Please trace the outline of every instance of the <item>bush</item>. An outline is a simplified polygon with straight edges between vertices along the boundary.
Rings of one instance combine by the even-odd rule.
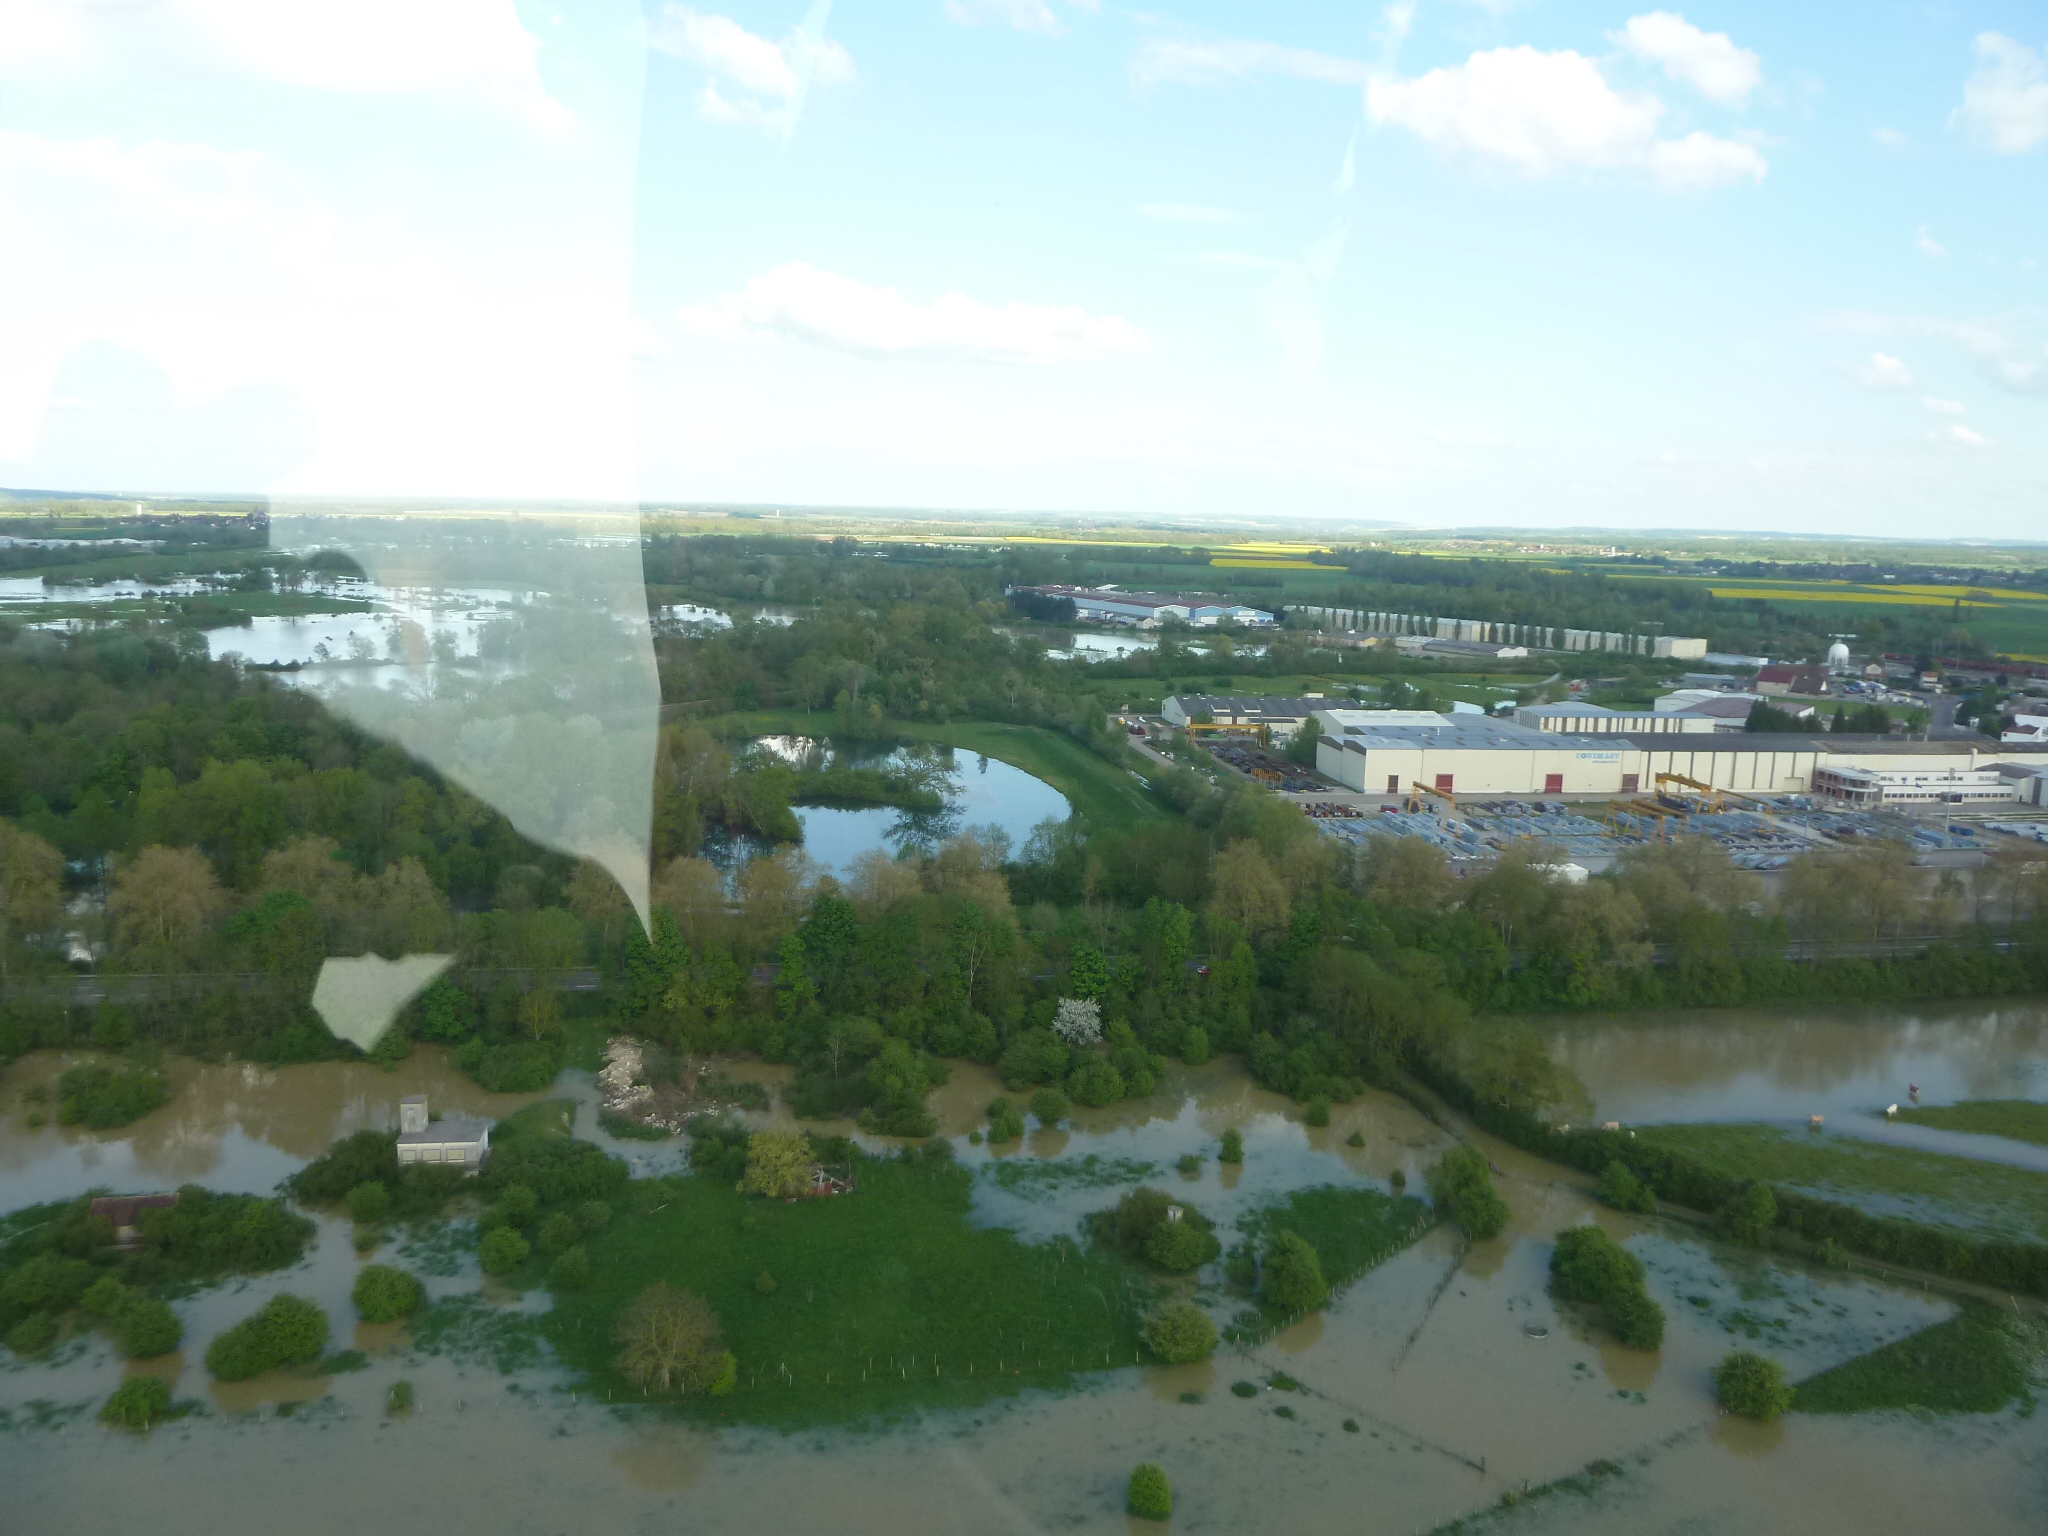
[[[1433,1200],[1477,1242],[1497,1236],[1505,1228],[1510,1213],[1493,1185],[1485,1156],[1476,1148],[1463,1144],[1450,1150],[1429,1172],[1428,1181]]]
[[[551,1086],[561,1069],[561,1048],[553,1042],[508,1042],[489,1044],[480,1038],[469,1041],[454,1052],[454,1061],[488,1091],[496,1093],[539,1092]]]
[[[394,1413],[409,1410],[413,1403],[415,1395],[413,1385],[408,1380],[401,1380],[392,1384],[387,1395],[387,1410]]]
[[[1163,1521],[1170,1518],[1172,1510],[1172,1496],[1167,1476],[1161,1467],[1152,1463],[1144,1463],[1137,1466],[1131,1474],[1127,1491],[1127,1508],[1129,1513],[1140,1518]]]
[[[1597,1304],[1609,1329],[1627,1346],[1645,1349],[1661,1348],[1665,1324],[1663,1309],[1648,1294],[1642,1262],[1596,1225],[1571,1228],[1559,1234],[1551,1259],[1551,1291],[1560,1298]]]
[[[537,1236],[537,1245],[543,1254],[556,1255],[577,1244],[582,1236],[582,1230],[573,1216],[563,1212],[555,1212],[546,1217],[541,1223]]]
[[[117,1348],[123,1356],[133,1359],[149,1359],[171,1352],[179,1347],[183,1338],[182,1324],[170,1306],[160,1299],[136,1295],[114,1317]]]
[[[779,1284],[769,1272],[764,1270],[756,1278],[753,1284],[753,1288],[757,1294],[765,1297],[775,1295],[779,1289]]]
[[[502,1188],[497,1203],[504,1210],[512,1225],[523,1227],[532,1220],[538,1210],[539,1198],[533,1189],[525,1184],[511,1183]]]
[[[612,1207],[601,1199],[581,1202],[576,1208],[575,1219],[579,1228],[586,1234],[598,1232],[608,1225],[613,1215]]]
[[[389,1265],[371,1264],[360,1269],[351,1291],[351,1299],[362,1319],[370,1323],[385,1323],[395,1321],[415,1311],[424,1301],[424,1289],[419,1279],[409,1272]]]
[[[117,1318],[139,1295],[133,1288],[112,1275],[106,1275],[93,1283],[79,1298],[77,1304],[80,1309],[90,1314],[109,1319]]]
[[[998,1097],[988,1105],[989,1126],[987,1140],[991,1146],[1021,1138],[1025,1129],[1024,1121],[1008,1097]]]
[[[1665,1315],[1660,1305],[1643,1290],[1620,1292],[1608,1298],[1603,1307],[1603,1317],[1609,1327],[1623,1344],[1633,1348],[1651,1350],[1661,1348],[1665,1327]]]
[[[549,1270],[549,1287],[558,1292],[585,1288],[592,1280],[594,1271],[587,1250],[579,1244],[566,1249],[556,1257]]]
[[[365,1129],[340,1140],[285,1182],[296,1199],[309,1204],[330,1204],[345,1200],[353,1189],[364,1183],[377,1182],[388,1188],[397,1181],[401,1170],[396,1155],[396,1133]]]
[[[1656,1207],[1655,1195],[1620,1161],[1610,1161],[1602,1172],[1596,1190],[1596,1197],[1613,1208],[1639,1214],[1654,1214]]]
[[[347,1193],[346,1204],[352,1220],[360,1225],[371,1226],[378,1225],[388,1218],[391,1210],[391,1197],[387,1185],[380,1180],[368,1180],[351,1188]]]
[[[206,1367],[215,1378],[224,1381],[242,1381],[279,1365],[309,1362],[318,1358],[327,1346],[330,1330],[326,1314],[313,1302],[284,1292],[272,1298],[259,1311],[217,1337],[206,1353]]]
[[[1322,1305],[1329,1295],[1318,1254],[1310,1244],[1296,1233],[1283,1230],[1274,1233],[1269,1241],[1261,1269],[1260,1296],[1267,1304],[1289,1312],[1312,1310]]]
[[[996,1062],[996,1070],[1006,1084],[1015,1089],[1043,1083],[1056,1083],[1066,1075],[1070,1058],[1069,1047],[1049,1029],[1027,1030],[1017,1035]]]
[[[531,1253],[531,1245],[511,1226],[502,1226],[486,1233],[479,1246],[479,1261],[484,1273],[498,1275],[508,1273],[526,1262]]]
[[[1145,1240],[1144,1252],[1152,1262],[1171,1273],[1182,1273],[1193,1270],[1216,1259],[1221,1254],[1221,1244],[1213,1233],[1184,1218],[1164,1221],[1155,1226]]]
[[[1101,1057],[1089,1057],[1067,1079],[1067,1094],[1075,1103],[1090,1107],[1104,1107],[1125,1097],[1125,1084],[1122,1076],[1111,1062]]]
[[[1736,1196],[1720,1208],[1717,1219],[1724,1234],[1733,1241],[1751,1245],[1762,1245],[1778,1218],[1778,1203],[1770,1186],[1760,1181],[1751,1181]]]
[[[1244,1157],[1244,1147],[1242,1133],[1238,1128],[1230,1127],[1221,1134],[1218,1162],[1229,1164],[1242,1164]]]
[[[1152,1312],[1142,1325],[1141,1335],[1146,1346],[1163,1361],[1170,1364],[1188,1363],[1207,1358],[1214,1350],[1218,1341],[1218,1331],[1206,1312],[1188,1301],[1171,1301]]]
[[[1756,1419],[1775,1419],[1792,1406],[1793,1390],[1787,1383],[1781,1366],[1775,1361],[1750,1351],[1732,1351],[1714,1368],[1713,1377],[1719,1402],[1729,1412]]]
[[[715,1391],[730,1366],[736,1379],[736,1366],[723,1347],[719,1322],[709,1305],[696,1295],[657,1282],[619,1313],[614,1335],[621,1348],[616,1365],[626,1379],[645,1390],[669,1392]]]
[[[111,1395],[99,1412],[100,1421],[111,1425],[139,1430],[146,1429],[169,1415],[172,1399],[169,1385],[159,1377],[145,1375],[127,1378]]]
[[[177,1205],[139,1211],[136,1226],[149,1249],[173,1267],[194,1274],[212,1275],[227,1272],[261,1272],[285,1267],[298,1261],[315,1230],[313,1222],[288,1210],[280,1200],[249,1195],[217,1195],[199,1186],[181,1186]]]
[[[67,1070],[58,1081],[59,1121],[63,1125],[84,1124],[96,1130],[124,1126],[168,1102],[169,1087],[161,1073],[145,1068],[114,1068],[99,1064],[84,1064]]]
[[[1057,1087],[1045,1087],[1034,1092],[1030,1100],[1030,1111],[1043,1127],[1051,1128],[1056,1125],[1070,1113],[1071,1105],[1065,1094]]]
[[[807,1193],[810,1187],[812,1157],[807,1139],[803,1133],[789,1130],[763,1129],[754,1133],[749,1142],[745,1174],[739,1185],[743,1192],[774,1198],[785,1198]]]
[[[1190,1026],[1183,1034],[1180,1056],[1184,1063],[1190,1066],[1202,1066],[1210,1060],[1211,1044],[1208,1032],[1200,1026]]]
[[[7,1344],[15,1354],[26,1358],[40,1354],[50,1348],[57,1338],[58,1330],[56,1319],[51,1314],[38,1312],[20,1319],[8,1331]]]
[[[45,1251],[25,1260],[0,1278],[0,1317],[38,1312],[60,1313],[76,1306],[94,1283],[95,1269],[83,1260]]]
[[[1310,1127],[1319,1128],[1326,1127],[1330,1124],[1331,1108],[1330,1099],[1319,1097],[1310,1101],[1305,1116],[1305,1124]]]

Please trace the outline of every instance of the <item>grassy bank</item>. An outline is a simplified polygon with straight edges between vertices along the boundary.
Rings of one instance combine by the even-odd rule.
[[[1966,1102],[1948,1106],[1900,1109],[1897,1118],[1901,1121],[1965,1133],[1997,1136],[2048,1146],[2048,1104],[2024,1100],[1986,1100]]]
[[[691,1410],[707,1417],[795,1426],[859,1420],[971,1403],[1031,1386],[1062,1386],[1078,1372],[1131,1364],[1139,1353],[1138,1325],[1156,1287],[1129,1266],[1066,1241],[1027,1246],[1010,1233],[969,1226],[971,1175],[948,1158],[922,1155],[861,1163],[859,1189],[847,1197],[787,1204],[746,1197],[718,1179],[686,1176],[661,1181],[645,1214],[623,1216],[588,1241],[596,1283],[561,1297],[544,1325],[563,1359],[586,1374],[592,1388],[622,1401],[641,1398],[614,1370],[611,1316],[646,1287],[660,1280],[703,1295],[717,1314],[740,1365],[739,1387],[728,1397],[697,1400]]]
[[[1766,1126],[1738,1125],[1647,1126],[1636,1133],[1644,1143],[1686,1154],[1709,1169],[1737,1178],[1756,1178],[1837,1201],[1874,1215],[1901,1216],[1968,1236],[2048,1243],[2048,1173],[1840,1136],[1824,1136]]]
[[[1171,819],[1177,813],[1149,793],[1133,777],[1064,735],[1042,728],[990,722],[967,722],[942,725],[890,720],[884,728],[888,734],[902,739],[934,742],[993,757],[1034,775],[1064,795],[1076,812],[1102,831],[1126,832],[1152,821]],[[702,722],[707,728],[729,736],[780,734],[830,736],[840,729],[840,721],[834,713],[775,710],[723,716]]]
[[[1818,1375],[1797,1386],[1794,1411],[1813,1413],[1848,1413],[1892,1409],[1907,1409],[1941,1413],[1997,1411],[2027,1392],[2029,1363],[2038,1345],[2026,1325],[1990,1306],[1969,1306],[1953,1318]]]

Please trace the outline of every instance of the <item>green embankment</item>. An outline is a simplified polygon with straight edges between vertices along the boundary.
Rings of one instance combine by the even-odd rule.
[[[1797,1387],[1793,1410],[1812,1413],[1849,1413],[1890,1409],[1908,1409],[1942,1413],[1997,1411],[2027,1391],[2029,1362],[2038,1345],[2028,1326],[1992,1307],[1972,1305],[1953,1318],[1815,1376]]]
[[[1173,818],[1175,813],[1130,775],[1069,738],[1044,728],[989,722],[969,722],[941,725],[891,720],[883,728],[890,737],[933,742],[988,755],[1038,777],[1065,796],[1075,811],[1100,830],[1125,833],[1149,822]],[[775,710],[723,716],[703,721],[705,727],[725,736],[784,734],[831,737],[841,729],[838,717],[830,713]]]
[[[1896,1117],[1901,1121],[1959,1132],[1996,1136],[2048,1146],[2048,1104],[2024,1100],[1981,1100],[1946,1106],[1901,1109]]]
[[[596,1280],[589,1289],[562,1294],[544,1324],[560,1355],[615,1401],[642,1397],[615,1372],[612,1316],[650,1284],[665,1282],[704,1296],[721,1320],[726,1344],[739,1359],[739,1387],[728,1397],[693,1400],[706,1417],[790,1425],[841,1422],[974,1402],[1026,1388],[1062,1385],[1078,1372],[1132,1364],[1140,1352],[1138,1326],[1157,1288],[1133,1267],[1066,1241],[1027,1246],[1010,1233],[968,1225],[972,1175],[946,1156],[918,1155],[859,1163],[859,1187],[852,1195],[786,1204],[744,1196],[722,1180],[682,1175],[661,1182],[646,1213],[624,1216],[587,1240]]]
[[[1739,1178],[1757,1178],[1840,1202],[1874,1215],[1900,1216],[1970,1236],[2048,1243],[2048,1173],[1836,1135],[1816,1135],[1763,1125],[1655,1125],[1637,1131],[1642,1141],[1687,1154],[1712,1170]]]

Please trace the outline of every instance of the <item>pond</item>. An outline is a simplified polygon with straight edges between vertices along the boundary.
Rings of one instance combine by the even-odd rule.
[[[2048,1099],[2048,1002],[1947,1002],[1886,1008],[1740,1008],[1532,1020],[1550,1039],[1554,1058],[1580,1079],[1598,1119],[1634,1124],[1752,1122],[1804,1126],[1811,1114],[1825,1115],[1828,1130],[2034,1167],[2048,1167],[2048,1148],[1885,1121],[1884,1107],[1895,1103],[1931,1106],[1976,1099]]]
[[[788,759],[817,765],[862,768],[914,765],[935,769],[945,808],[933,812],[887,807],[798,806],[795,812],[804,829],[804,851],[828,871],[842,877],[861,855],[877,849],[895,858],[911,852],[930,853],[948,839],[970,829],[998,828],[1013,852],[1021,852],[1035,827],[1046,821],[1065,822],[1072,810],[1064,795],[1031,774],[997,758],[935,744],[825,740],[806,737],[776,736],[757,738],[760,746]]]

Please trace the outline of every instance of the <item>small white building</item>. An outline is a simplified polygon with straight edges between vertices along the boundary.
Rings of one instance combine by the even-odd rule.
[[[425,1095],[413,1095],[400,1100],[400,1128],[396,1147],[399,1164],[458,1165],[471,1174],[478,1172],[489,1156],[490,1120],[459,1117],[431,1120]]]
[[[1815,770],[1814,791],[1853,806],[1906,805],[1971,805],[2013,803],[2021,798],[2020,785],[1995,769],[1934,771],[1881,769],[1847,766],[1824,766]]]

